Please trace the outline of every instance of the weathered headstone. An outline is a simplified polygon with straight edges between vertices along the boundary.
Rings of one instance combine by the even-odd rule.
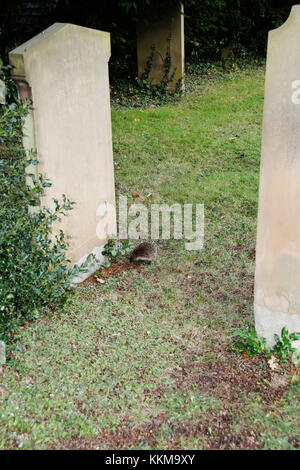
[[[48,189],[41,203],[51,208],[53,198],[60,198],[63,193],[77,204],[59,226],[68,235],[72,237],[68,255],[72,263],[81,264],[91,252],[95,253],[99,259],[107,235],[111,235],[115,230],[115,220],[114,215],[104,230],[98,232],[103,234],[101,240],[97,235],[97,225],[99,224],[99,215],[103,217],[107,207],[114,207],[115,203],[108,68],[108,62],[110,55],[110,34],[104,32],[69,24],[56,23],[9,53],[12,75],[17,84],[21,98],[31,98],[33,103],[33,114],[29,115],[25,123],[25,136],[24,144],[27,150],[36,149],[40,163],[38,170],[52,181],[52,187]]]
[[[256,256],[255,294],[255,320],[257,333],[267,338],[268,345],[274,344],[274,333],[280,334],[281,328],[285,325],[290,333],[300,330],[300,4],[292,8],[289,19],[278,29],[269,32],[266,72],[261,164]]]
[[[137,48],[138,70],[138,75],[141,76],[146,68],[148,60],[152,52],[152,46],[155,46],[152,67],[149,77],[149,81],[154,84],[160,83],[164,75],[164,65],[169,45],[172,63],[170,73],[171,75],[175,69],[174,79],[170,84],[170,88],[174,89],[179,79],[183,79],[184,73],[184,24],[183,5],[178,3],[178,7],[165,12],[161,18],[152,22],[139,20],[137,24]]]

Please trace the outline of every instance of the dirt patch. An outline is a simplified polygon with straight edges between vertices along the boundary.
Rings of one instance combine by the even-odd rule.
[[[134,427],[130,422],[125,419],[123,423],[114,431],[106,429],[100,430],[97,438],[93,439],[82,438],[75,436],[70,439],[61,441],[58,445],[54,445],[49,448],[51,450],[55,449],[58,450],[97,450],[104,449],[125,450],[131,448],[138,447],[142,445],[147,445],[153,447],[156,445],[157,441],[155,437],[155,431],[150,425],[138,427]]]
[[[82,282],[78,287],[82,289],[90,285],[97,285],[101,284],[100,280],[104,281],[111,277],[115,277],[124,272],[135,269],[139,272],[141,270],[143,262],[138,261],[121,263],[120,261],[114,261],[109,267],[102,269],[98,270]]]
[[[172,430],[173,436],[170,441],[170,448],[175,449],[180,449],[181,443],[179,437],[197,440],[201,448],[209,450],[249,450],[262,448],[263,444],[259,441],[257,433],[246,426],[242,426],[237,430],[233,429],[236,424],[236,419],[233,414],[224,411],[220,413],[211,412],[209,417],[206,417],[198,422],[191,425],[184,423],[176,423]]]
[[[70,439],[62,441],[57,445],[50,446],[50,449],[66,450],[94,450],[103,449],[126,450],[132,448],[157,447],[159,443],[158,437],[163,425],[168,425],[170,435],[168,442],[168,450],[178,450],[182,449],[182,440],[192,439],[198,442],[197,447],[201,449],[234,449],[238,450],[249,449],[260,449],[264,446],[259,442],[257,433],[245,426],[236,431],[230,427],[234,422],[234,416],[228,413],[224,412],[219,414],[211,413],[209,417],[205,417],[196,422],[168,422],[167,416],[163,413],[152,419],[149,424],[136,427],[128,421],[124,421],[115,431],[107,430],[101,430],[96,438],[92,439],[82,438],[75,436]]]
[[[233,402],[242,400],[244,394],[258,393],[261,400],[267,403],[272,403],[284,395],[290,382],[290,376],[281,366],[275,371],[271,370],[266,359],[256,356],[249,357],[246,353],[241,356],[237,356],[225,351],[221,356],[202,364],[193,360],[193,355],[189,354],[186,360],[178,367],[170,373],[170,377],[175,381],[177,389],[183,390],[187,390],[192,388],[198,391],[201,395],[214,398],[218,400]]]

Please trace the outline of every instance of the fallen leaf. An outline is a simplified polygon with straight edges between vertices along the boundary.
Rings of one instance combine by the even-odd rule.
[[[269,367],[273,370],[274,370],[278,368],[278,364],[275,356],[272,355],[270,359],[268,361]]]

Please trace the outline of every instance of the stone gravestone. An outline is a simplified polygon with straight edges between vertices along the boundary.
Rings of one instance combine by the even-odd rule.
[[[62,194],[76,202],[75,207],[58,227],[72,237],[68,255],[73,264],[81,264],[90,253],[95,253],[99,259],[103,258],[101,252],[107,236],[115,233],[115,210],[110,211],[109,223],[97,231],[97,227],[106,214],[108,208],[115,208],[114,182],[108,68],[108,62],[110,55],[110,34],[104,32],[68,24],[56,23],[37,36],[10,52],[9,56],[12,67],[12,75],[18,86],[20,97],[32,99],[33,113],[26,119],[24,145],[27,150],[36,149],[39,160],[39,171],[51,180],[52,186],[47,190],[41,204],[52,208],[52,198],[60,199]]]
[[[269,32],[266,72],[261,164],[258,217],[255,286],[255,320],[257,333],[267,338],[268,345],[274,345],[274,333],[280,334],[283,325],[288,328],[289,333],[300,331],[300,4],[292,8],[289,18],[280,28]],[[299,341],[295,346],[299,347]]]
[[[170,74],[175,70],[174,80],[170,84],[170,89],[175,89],[177,83],[179,79],[183,80],[184,72],[184,24],[183,5],[178,3],[178,7],[166,12],[159,20],[150,23],[141,20],[137,22],[137,49],[138,75],[141,76],[145,69],[149,58],[151,55],[153,45],[155,46],[152,67],[149,77],[151,83],[156,84],[160,82],[164,75],[164,62],[169,44],[172,62]]]

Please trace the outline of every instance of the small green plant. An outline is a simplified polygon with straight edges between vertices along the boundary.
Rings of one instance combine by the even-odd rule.
[[[242,328],[235,331],[233,335],[236,339],[232,349],[236,352],[241,353],[245,351],[251,356],[255,354],[262,355],[269,357],[273,354],[282,362],[287,362],[290,360],[296,365],[300,363],[300,353],[297,349],[293,347],[292,342],[295,341],[300,340],[300,332],[296,332],[289,334],[287,328],[283,327],[281,331],[281,337],[277,334],[274,335],[275,344],[272,349],[266,346],[266,338],[262,337],[258,337],[255,329]]]
[[[281,337],[275,333],[274,338],[276,343],[272,350],[279,360],[283,362],[287,362],[291,358],[293,363],[300,364],[300,352],[295,349],[292,345],[292,342],[295,341],[300,340],[300,332],[296,332],[289,334],[287,328],[283,327],[281,331]]]
[[[245,327],[235,331],[232,335],[236,338],[233,347],[233,351],[240,353],[246,351],[248,355],[253,356],[254,354],[270,356],[271,352],[269,348],[267,348],[266,343],[266,339],[262,337],[258,337],[255,329],[250,330]]]
[[[107,262],[103,265],[100,267],[109,267],[111,263],[111,261],[116,259],[118,258],[120,262],[124,262],[125,260],[125,256],[130,252],[134,245],[128,240],[121,241],[114,238],[110,238],[104,246],[104,250],[103,248],[102,253],[107,259]]]

